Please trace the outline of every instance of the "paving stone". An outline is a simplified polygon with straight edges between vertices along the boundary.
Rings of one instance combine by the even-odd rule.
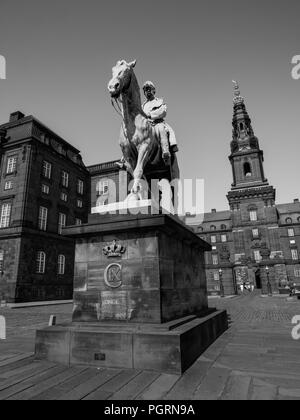
[[[253,386],[252,391],[251,400],[275,400],[277,395],[277,387],[266,382],[260,380],[254,379],[253,382]]]
[[[226,385],[225,389],[221,397],[222,400],[248,400],[251,381],[251,377],[247,376],[243,377],[234,375],[229,378]]]
[[[208,375],[205,377],[196,391],[193,396],[193,400],[215,400],[219,399],[223,392],[226,384],[232,370],[217,367],[213,367],[208,371]]]

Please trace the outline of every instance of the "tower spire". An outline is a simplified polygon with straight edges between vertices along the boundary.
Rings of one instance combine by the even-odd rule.
[[[252,148],[253,147],[254,133],[249,115],[247,111],[245,103],[245,99],[241,95],[239,83],[235,81],[232,81],[234,86],[234,97],[233,102],[234,106],[233,125],[233,143],[241,145],[240,146]],[[250,144],[252,139],[252,144]],[[258,144],[255,145],[258,146]]]
[[[244,98],[241,96],[239,84],[238,82],[233,80],[234,90],[234,98],[233,100],[234,104],[240,104],[244,103]]]
[[[233,129],[232,133],[231,151],[230,160],[232,164],[234,181],[232,185],[232,189],[248,188],[268,185],[267,179],[265,178],[263,164],[263,152],[260,148],[258,139],[255,135],[252,127],[252,123],[246,107],[244,98],[241,94],[239,82],[233,80],[234,95],[233,102],[233,118],[232,123]]]

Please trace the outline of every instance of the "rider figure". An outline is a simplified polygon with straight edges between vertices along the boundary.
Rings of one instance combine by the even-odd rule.
[[[143,110],[153,126],[161,144],[162,152],[162,157],[166,164],[170,164],[170,160],[171,156],[170,149],[175,154],[178,150],[176,139],[174,132],[170,126],[165,122],[165,118],[167,115],[167,106],[164,102],[164,100],[156,97],[156,90],[155,86],[151,81],[147,81],[143,87],[144,94],[147,100],[143,105]]]

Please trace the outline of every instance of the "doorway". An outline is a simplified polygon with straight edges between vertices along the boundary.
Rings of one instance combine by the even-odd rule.
[[[256,289],[262,289],[262,284],[260,270],[257,270],[255,274]]]

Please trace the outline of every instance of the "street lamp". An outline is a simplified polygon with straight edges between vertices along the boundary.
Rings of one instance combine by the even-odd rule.
[[[268,295],[271,296],[272,296],[272,287],[270,281],[270,270],[268,266],[266,266],[265,270],[266,268],[267,280],[267,285]]]
[[[220,288],[220,293],[221,297],[225,297],[224,289],[223,280],[223,271],[221,268],[219,271]]]

